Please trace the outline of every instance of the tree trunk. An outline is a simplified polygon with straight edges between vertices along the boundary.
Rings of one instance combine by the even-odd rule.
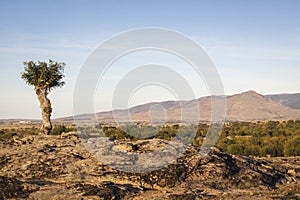
[[[40,106],[42,113],[42,123],[41,132],[44,134],[50,134],[50,132],[52,129],[51,119],[50,119],[52,111],[51,104],[50,100],[47,97],[48,94],[47,89],[43,88],[40,88],[36,87],[35,89],[38,97],[39,103],[40,101]]]

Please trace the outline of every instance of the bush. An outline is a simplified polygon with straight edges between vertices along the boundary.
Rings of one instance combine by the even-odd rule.
[[[247,145],[244,150],[244,154],[242,155],[250,156],[248,155],[257,156],[259,155],[259,146],[251,145],[252,146]]]
[[[106,137],[108,137],[112,140],[124,140],[129,139],[131,140],[135,138],[131,135],[127,134],[128,131],[132,132],[134,130],[133,126],[124,127],[122,128],[126,128],[126,132],[124,131],[119,127],[118,128],[113,126],[109,126],[107,127],[103,127],[102,130]]]
[[[13,132],[9,132],[7,133],[1,134],[0,137],[0,142],[2,140],[6,140],[10,139],[14,136],[18,134]]]
[[[240,144],[230,144],[227,148],[228,153],[233,154],[239,155],[243,155],[244,153],[244,146],[243,146]]]
[[[288,139],[285,144],[284,149],[284,155],[287,156],[300,156],[300,135],[295,135],[297,136],[293,136]]]
[[[73,128],[69,128],[64,125],[55,125],[52,130],[51,129],[50,135],[62,135],[60,134],[65,133],[76,130]]]
[[[203,143],[203,137],[200,136],[196,138],[192,141],[192,145],[195,146],[201,146]]]

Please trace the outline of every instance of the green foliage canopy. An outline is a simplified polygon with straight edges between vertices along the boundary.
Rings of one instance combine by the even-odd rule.
[[[50,59],[48,63],[39,61],[37,62],[30,61],[26,62],[23,63],[25,67],[24,68],[24,72],[22,72],[21,77],[21,78],[25,80],[28,85],[34,86],[37,88],[46,89],[49,93],[53,88],[60,87],[61,87],[66,83],[62,80],[64,76],[63,72],[64,72],[65,63],[62,63],[54,61]]]

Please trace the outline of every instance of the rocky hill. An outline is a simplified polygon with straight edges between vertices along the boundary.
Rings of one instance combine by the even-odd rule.
[[[181,199],[189,200],[200,199],[295,199],[300,198],[300,161],[300,157],[278,158],[252,158],[227,154],[221,152],[214,148],[201,153],[199,148],[189,147],[185,153],[177,158],[172,164],[164,166],[163,168],[141,173],[119,171],[104,164],[87,151],[81,141],[74,132],[59,136],[29,136],[23,137],[15,136],[11,139],[1,141],[0,148],[0,199],[102,199],[106,200],[115,199]],[[140,154],[146,151],[155,151],[160,146],[155,144],[162,144],[166,141],[154,140],[148,140],[143,142],[114,142],[113,147],[123,152],[133,154]],[[87,138],[90,145],[97,145],[94,138]],[[149,163],[160,161],[149,158]]]
[[[300,109],[300,93],[295,93],[297,94],[278,94],[270,95],[266,95],[266,97],[278,102],[289,107],[296,109]]]
[[[100,112],[96,114],[98,120],[102,122],[112,122],[116,121],[121,122],[135,122],[139,121],[148,122],[156,122],[160,123],[169,122],[186,122],[188,123],[200,121],[211,121],[212,101],[218,105],[222,105],[222,97],[214,96],[210,96],[206,97],[202,97],[198,99],[187,101],[177,101],[153,102],[133,107],[128,109],[108,111],[109,112]],[[225,119],[228,121],[248,121],[277,120],[300,119],[300,109],[295,109],[299,107],[300,97],[296,93],[293,97],[284,95],[264,96],[254,91],[249,91],[242,93],[225,97],[226,107],[226,112]],[[95,115],[84,114],[86,115],[79,115],[75,117],[77,121],[91,120]],[[70,117],[59,120],[74,120]]]
[[[249,91],[247,92],[227,97],[227,111],[226,115],[228,120],[245,121],[270,120],[275,120],[296,119],[300,119],[300,110],[293,109],[271,99],[259,94],[254,91]]]

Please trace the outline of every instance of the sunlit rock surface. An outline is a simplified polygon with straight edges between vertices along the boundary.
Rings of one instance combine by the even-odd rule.
[[[89,139],[87,144],[94,147],[92,151],[88,151],[80,139],[74,134],[65,134],[61,136],[33,136],[21,137],[15,136],[11,139],[0,142],[0,199],[103,199],[107,200],[114,199],[172,199],[189,200],[200,199],[299,199],[300,185],[299,181],[300,175],[300,157],[280,158],[252,158],[227,154],[221,152],[215,148],[204,151],[199,148],[190,147],[181,154],[183,146],[177,144],[172,146],[169,142],[161,140],[125,141],[115,141],[103,140],[101,144],[98,139]],[[111,152],[107,150],[107,158],[100,160],[107,148],[107,144],[116,155],[121,154],[119,161]],[[143,167],[148,170],[139,171],[138,166]],[[138,158],[130,169],[134,157]],[[160,160],[165,160],[165,164],[161,164]]]

